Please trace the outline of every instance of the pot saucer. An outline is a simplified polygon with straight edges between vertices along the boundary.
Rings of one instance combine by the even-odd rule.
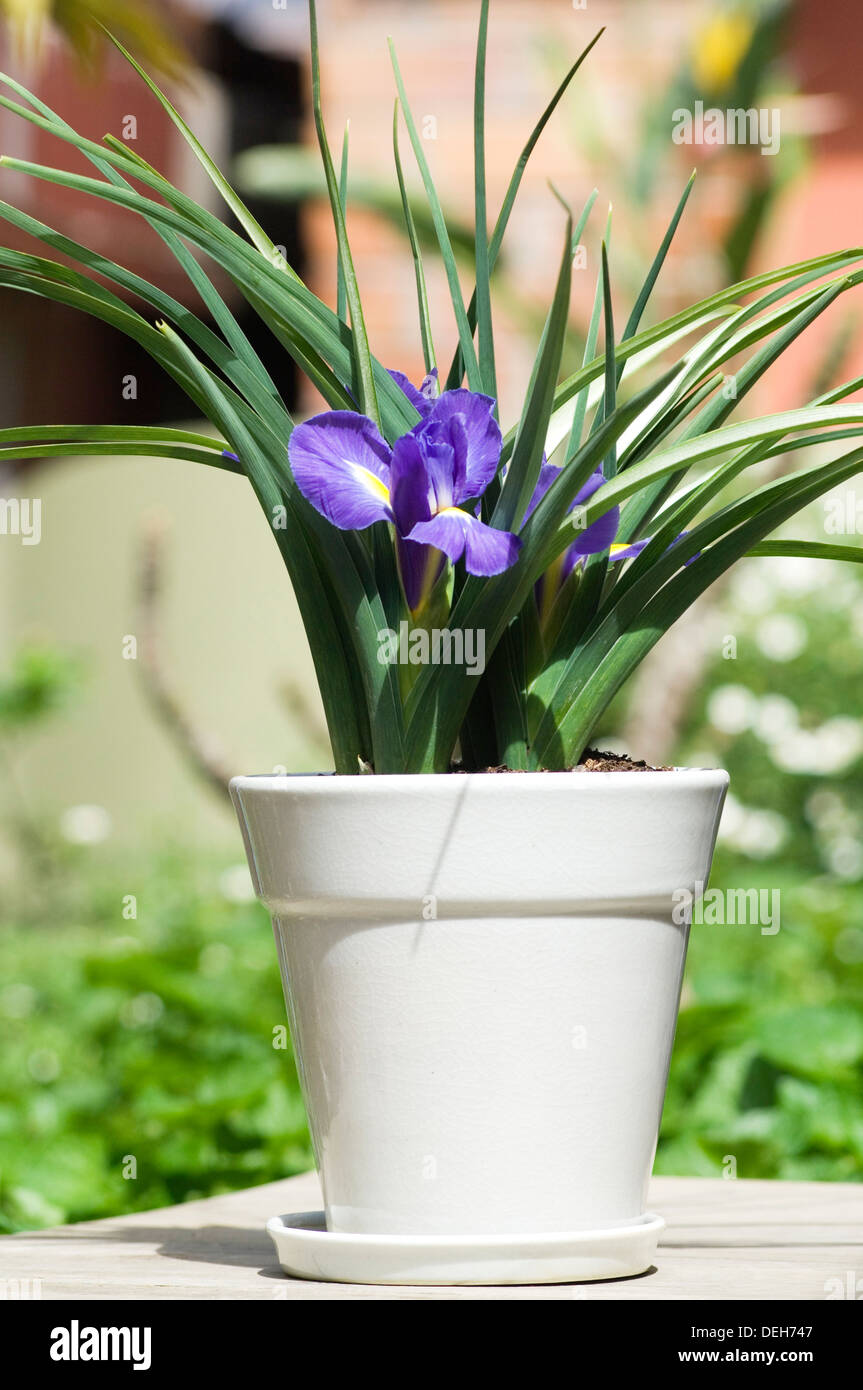
[[[614,1279],[642,1274],[651,1267],[665,1220],[650,1212],[628,1225],[592,1231],[466,1237],[345,1234],[328,1231],[321,1210],[273,1217],[267,1223],[283,1272],[292,1277],[318,1281],[397,1285],[510,1285],[557,1284]]]

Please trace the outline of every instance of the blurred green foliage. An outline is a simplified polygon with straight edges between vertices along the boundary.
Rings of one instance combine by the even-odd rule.
[[[780,905],[780,930],[773,935],[754,925],[693,925],[690,959],[658,1164],[660,1172],[716,1174],[726,1155],[736,1158],[738,1176],[863,1180],[863,728],[859,698],[863,643],[863,587],[856,567],[766,558],[739,567],[717,613],[715,655],[691,710],[679,754],[681,762],[725,766],[732,783],[711,886],[764,891]],[[829,498],[820,514],[808,516],[813,536],[832,508]]]
[[[693,926],[685,987],[655,1172],[675,1174],[795,1179],[860,1181],[863,1176],[863,891],[859,885],[811,878],[792,865],[754,869],[735,855],[719,854],[711,884],[720,888],[765,888],[780,894],[781,924],[776,935],[763,934],[757,924]]]
[[[261,907],[235,899],[248,883],[245,866],[208,862],[174,849],[119,868],[104,845],[73,850],[66,871],[76,879],[77,915],[66,919],[43,900],[40,923],[14,919],[0,930],[0,1225],[6,1231],[156,1207],[288,1176],[313,1165],[292,1053],[277,1047],[285,1014],[270,924]],[[812,878],[795,868],[765,870],[721,853],[714,885],[779,887],[782,905],[781,930],[764,936],[758,926],[695,926],[656,1171],[719,1176],[731,1155],[738,1176],[858,1180],[863,1170],[863,892],[860,886]],[[129,895],[136,895],[137,919],[126,919]],[[134,1157],[137,1176],[124,1177]]]
[[[55,647],[30,645],[20,648],[15,654],[7,671],[0,674],[0,736],[20,731],[34,723],[62,709],[79,683],[81,671],[80,664],[75,658]]]
[[[231,900],[249,882],[245,866],[194,871],[188,855],[168,850],[123,871],[105,861],[105,846],[76,850],[67,870],[78,882],[78,913],[70,919],[53,914],[51,901],[43,902],[41,923],[11,920],[0,932],[0,1230],[6,1231],[173,1204],[197,1196],[232,1190],[304,1170],[313,1165],[292,1054],[279,1046],[286,1016],[269,920],[257,904]]]

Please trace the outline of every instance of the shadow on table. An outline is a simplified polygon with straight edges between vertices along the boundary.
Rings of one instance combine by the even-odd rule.
[[[283,1278],[270,1238],[263,1229],[225,1226],[207,1226],[182,1228],[136,1225],[114,1226],[107,1230],[74,1228],[76,1240],[84,1240],[153,1245],[158,1255],[183,1261],[258,1269],[262,1278]]]

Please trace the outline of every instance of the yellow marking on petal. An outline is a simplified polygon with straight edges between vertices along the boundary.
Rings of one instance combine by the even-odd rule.
[[[370,470],[350,460],[346,460],[350,465],[361,477],[362,483],[383,502],[389,507],[391,501],[390,490],[382,480]]]
[[[610,557],[613,557],[617,554],[628,549],[629,549],[629,543],[615,543],[610,546],[609,551]]]

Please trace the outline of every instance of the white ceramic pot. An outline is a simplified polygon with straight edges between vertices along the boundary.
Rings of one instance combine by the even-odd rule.
[[[350,777],[323,776],[238,778],[231,784],[256,889],[273,916],[290,1021],[324,1195],[328,1231],[380,1236],[491,1237],[609,1230],[645,1219],[645,1198],[657,1137],[676,1019],[689,928],[675,921],[675,894],[706,882],[728,777],[721,771]]]

